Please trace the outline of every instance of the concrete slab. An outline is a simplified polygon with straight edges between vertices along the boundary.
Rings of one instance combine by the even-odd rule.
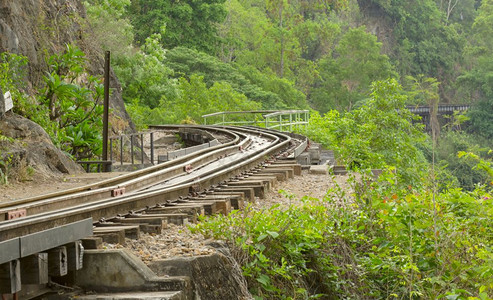
[[[269,190],[276,187],[278,183],[277,177],[275,176],[258,176],[252,175],[254,176],[249,176],[245,179],[248,180],[261,181],[266,185]]]
[[[328,173],[328,166],[326,165],[311,165],[309,171],[310,174],[314,174],[327,175]]]
[[[172,292],[177,291],[184,293],[184,297],[179,299],[193,299],[192,294],[190,278],[181,276],[171,277],[162,277],[158,276],[137,257],[128,250],[124,249],[118,249],[116,250],[86,250],[84,256],[84,267],[80,270],[76,271],[75,284],[85,290],[90,290],[99,293],[147,292],[154,291]]]
[[[110,224],[108,225],[94,228],[94,233],[95,235],[108,233],[114,232],[118,232],[123,229],[126,238],[134,239],[138,239],[140,236],[140,229],[138,225],[118,226],[113,226]]]
[[[243,192],[209,192],[208,191],[207,196],[212,198],[213,199],[216,197],[228,197],[230,200],[232,208],[237,210],[243,208],[244,206],[244,199],[245,197]]]
[[[197,221],[197,217],[195,215],[191,215],[182,213],[161,213],[157,211],[148,210],[143,216],[156,217],[161,217],[166,218],[167,222],[173,224],[178,225],[182,225],[187,224],[190,222],[195,222]]]
[[[184,299],[182,292],[178,291],[174,292],[141,292],[125,293],[103,294],[81,295],[77,296],[76,299],[83,300],[129,300],[133,299],[152,300],[179,300]]]
[[[248,201],[253,201],[254,199],[254,192],[253,188],[243,187],[229,187],[223,186],[215,189],[214,193],[218,193],[216,192],[223,193],[228,193],[233,192],[233,193],[237,192],[242,193],[245,200]]]
[[[185,276],[191,278],[195,299],[219,300],[234,299],[252,299],[247,290],[245,283],[240,279],[241,271],[237,264],[225,249],[227,256],[220,253],[205,256],[189,257],[176,257],[164,260],[154,261],[149,264],[150,269],[160,276]]]
[[[250,188],[254,190],[254,195],[262,199],[264,198],[266,190],[266,187],[262,182],[258,181],[242,181],[238,182],[228,182],[228,187],[237,188],[242,188],[240,189],[246,188]]]
[[[275,177],[278,182],[285,181],[287,177],[287,176],[285,172],[280,173],[282,172],[273,173],[275,172],[269,173],[271,172],[255,172],[257,173],[252,173],[251,176],[260,177]]]
[[[294,178],[294,170],[291,168],[284,168],[278,167],[280,168],[271,167],[273,168],[263,169],[258,172],[261,173],[265,173],[269,174],[272,173],[280,173],[285,175],[287,179],[288,178]]]
[[[295,176],[296,175],[301,175],[301,165],[297,164],[272,164],[274,165],[270,165],[266,166],[267,171],[268,170],[272,168],[276,169],[283,168],[291,168],[293,171]]]
[[[342,165],[333,165],[331,169],[331,173],[335,175],[346,175],[347,173],[346,167]]]

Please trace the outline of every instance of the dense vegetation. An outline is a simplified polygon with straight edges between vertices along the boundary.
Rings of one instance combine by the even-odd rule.
[[[367,1],[345,0],[208,0],[85,0],[91,37],[101,48],[112,52],[112,66],[122,86],[126,107],[138,128],[157,123],[200,122],[202,114],[228,110],[312,108],[310,124],[302,133],[336,151],[339,162],[354,172],[352,193],[335,187],[324,199],[303,199],[297,206],[267,208],[260,211],[250,209],[203,223],[195,230],[228,241],[235,251],[253,294],[265,299],[326,298],[362,299],[389,298],[432,299],[489,299],[493,294],[492,154],[493,122],[493,0],[375,0]],[[101,150],[101,81],[87,70],[85,54],[75,45],[66,45],[64,51],[44,55],[47,69],[41,82],[29,91],[22,85],[28,61],[21,55],[2,53],[0,57],[0,87],[13,93],[16,111],[44,127],[56,145],[76,159],[88,159],[99,155]],[[438,123],[437,115],[432,115],[431,135],[427,135],[414,117],[405,109],[406,105],[428,105],[435,107],[440,103],[465,103],[473,106],[468,113],[451,115],[446,125]],[[0,179],[6,184],[8,159],[0,156]],[[376,181],[365,177],[371,167],[386,170]],[[0,140],[9,140],[0,133]]]
[[[76,159],[86,159],[101,154],[102,106],[103,87],[100,79],[87,73],[85,55],[77,46],[67,45],[64,52],[57,54],[49,55],[45,57],[48,69],[43,77],[43,84],[36,89],[34,97],[27,95],[21,87],[25,81],[27,61],[26,57],[7,53],[0,53],[0,85],[2,89],[11,91],[15,102],[14,111],[29,118],[42,126],[50,136],[55,145]]]
[[[323,199],[295,199],[291,194],[290,204],[259,208],[252,206],[227,216],[215,216],[193,227],[193,231],[228,242],[236,259],[240,262],[252,293],[258,299],[490,299],[493,294],[493,163],[470,153],[460,152],[454,158],[469,164],[484,177],[470,192],[459,188],[456,182],[440,173],[437,166],[427,164],[425,153],[431,149],[419,127],[411,123],[413,117],[402,106],[405,99],[396,80],[374,82],[370,99],[361,107],[343,115],[333,111],[323,117],[315,115],[304,133],[326,145],[331,145],[338,153],[341,160],[354,170],[349,177],[350,189],[334,186]],[[369,168],[381,168],[384,172],[376,178],[369,172]]]

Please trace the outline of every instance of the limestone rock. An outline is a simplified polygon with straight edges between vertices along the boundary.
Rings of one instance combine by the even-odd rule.
[[[50,54],[62,52],[68,44],[76,44],[86,55],[89,72],[93,75],[103,76],[104,70],[104,53],[92,37],[92,32],[86,17],[86,12],[82,0],[10,0],[8,1],[0,1],[0,52],[8,52],[26,56],[29,60],[27,81],[23,87],[23,91],[33,96],[35,89],[40,87],[47,68],[45,60],[45,51]],[[125,132],[135,132],[135,127],[126,111],[122,97],[122,87],[112,71],[110,77],[110,86],[112,90],[110,98],[110,106],[112,110],[112,116],[123,120],[124,128],[112,128],[114,134]]]
[[[9,164],[11,176],[18,177],[26,168],[31,167],[35,172],[37,176],[43,176],[48,177],[61,174],[74,174],[83,172],[82,168],[54,146],[49,136],[41,126],[25,118],[11,112],[7,112],[0,121],[0,133],[4,136],[11,138],[13,140],[4,140],[0,141],[0,156],[5,160],[9,160]]]

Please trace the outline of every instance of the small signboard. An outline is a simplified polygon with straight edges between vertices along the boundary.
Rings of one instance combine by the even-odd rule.
[[[10,91],[7,91],[4,95],[4,109],[3,113],[4,113],[12,109],[13,108],[13,104],[12,97]]]

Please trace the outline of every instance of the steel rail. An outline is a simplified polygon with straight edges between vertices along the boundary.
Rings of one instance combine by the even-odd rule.
[[[185,196],[189,193],[191,186],[209,186],[220,183],[242,172],[257,166],[269,156],[289,147],[291,140],[289,136],[279,133],[275,135],[269,133],[263,132],[262,136],[268,136],[272,141],[268,147],[257,150],[233,161],[216,168],[216,171],[207,173],[174,185],[147,191],[143,191],[114,198],[101,199],[90,203],[79,204],[68,208],[64,208],[57,211],[47,212],[8,221],[0,222],[0,240],[2,241],[68,223],[91,217],[95,219],[114,216],[124,212],[164,203],[168,200],[175,199],[181,196]],[[245,133],[253,131],[251,129],[241,128],[233,128],[236,132],[240,131]]]
[[[50,193],[22,199],[0,203],[0,209],[7,207],[11,207],[20,204],[28,203],[34,201],[72,194],[95,189],[114,186],[137,177],[152,173],[180,163],[183,163],[191,159],[213,150],[237,144],[241,141],[241,138],[236,134],[230,131],[210,126],[195,126],[173,125],[160,126],[161,129],[167,129],[192,128],[220,132],[233,138],[230,142],[205,149],[180,157],[170,161],[159,164],[140,170],[139,170],[113,178],[90,184],[57,192]]]
[[[211,130],[231,135],[234,139],[233,141],[189,154],[180,158],[141,170],[130,173],[114,178],[72,189],[25,199],[13,202],[0,203],[0,221],[5,220],[5,213],[25,208],[28,215],[50,210],[83,202],[88,202],[106,198],[116,189],[125,188],[125,192],[131,192],[171,177],[178,176],[184,172],[183,168],[188,165],[195,168],[214,160],[217,156],[228,155],[238,150],[239,146],[245,146],[248,142],[245,136],[241,136],[228,130],[217,128],[210,128],[203,126],[188,128],[195,128]],[[162,129],[179,128],[184,126],[163,126]]]

